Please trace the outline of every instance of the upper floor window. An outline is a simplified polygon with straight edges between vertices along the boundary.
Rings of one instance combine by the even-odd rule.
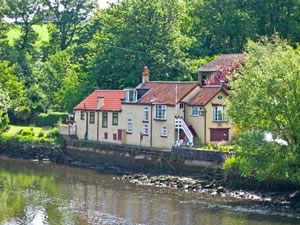
[[[137,100],[137,93],[136,89],[126,89],[126,94],[125,101],[128,102],[136,102]]]
[[[108,116],[107,112],[102,112],[102,126],[103,128],[107,128],[107,125],[108,118],[107,114]]]
[[[95,112],[90,112],[90,124],[94,124],[95,122]]]
[[[198,116],[199,115],[198,111],[198,107],[196,106],[192,106],[192,108],[191,115],[194,116]]]
[[[133,126],[133,122],[132,119],[128,119],[128,123],[127,130],[128,133],[132,133]]]
[[[155,108],[154,119],[162,120],[166,120],[167,118],[167,106],[165,105],[155,105]]]
[[[145,105],[144,110],[144,116],[143,120],[145,121],[149,121],[149,107],[146,107]]]
[[[118,113],[117,112],[113,112],[112,115],[112,125],[118,125]]]
[[[226,108],[225,106],[213,106],[213,121],[227,121],[227,119],[225,114]]]
[[[81,117],[80,115],[82,121],[83,120],[85,119],[85,112],[83,111],[81,111]]]

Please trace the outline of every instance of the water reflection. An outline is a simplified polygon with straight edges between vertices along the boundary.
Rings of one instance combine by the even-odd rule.
[[[199,194],[184,193],[179,191],[137,186],[117,180],[113,180],[111,174],[101,174],[94,171],[52,164],[46,164],[14,160],[0,159],[0,224],[77,224],[83,225],[94,224],[183,224],[228,225],[249,224],[259,225],[264,224],[295,224],[300,222],[299,219],[259,214],[247,214],[221,208],[209,207],[216,204],[217,200],[205,198]]]

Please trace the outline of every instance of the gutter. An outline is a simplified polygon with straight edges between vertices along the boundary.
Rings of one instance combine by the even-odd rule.
[[[97,141],[99,141],[99,111],[97,111]]]
[[[152,135],[153,131],[152,133],[153,128],[152,130],[153,125],[152,127],[153,121],[152,117],[153,113],[152,110],[153,106],[151,103],[150,117],[151,118],[150,121],[151,124],[150,125],[151,132],[150,141],[150,146],[152,149]]]

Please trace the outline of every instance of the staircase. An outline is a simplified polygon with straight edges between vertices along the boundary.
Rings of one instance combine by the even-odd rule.
[[[180,130],[180,129],[184,131],[185,134],[188,139],[188,143],[186,143],[190,146],[193,146],[193,139],[194,137],[192,133],[185,122],[182,118],[175,118],[175,129]],[[178,139],[176,144],[177,146],[180,145],[180,144]]]

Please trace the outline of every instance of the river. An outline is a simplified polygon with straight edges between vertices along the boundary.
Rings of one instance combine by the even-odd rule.
[[[300,224],[300,218],[294,215],[287,215],[273,214],[267,210],[250,207],[248,208],[239,204],[228,204],[216,196],[207,197],[199,193],[189,193],[179,190],[166,189],[149,186],[139,186],[125,181],[119,180],[117,175],[108,171],[98,171],[47,163],[8,159],[0,159],[0,224],[30,224],[35,225],[50,224],[55,225],[64,224],[76,225],[103,224],[160,224],[181,225],[185,224],[216,225],[238,225],[242,224],[261,225]]]

